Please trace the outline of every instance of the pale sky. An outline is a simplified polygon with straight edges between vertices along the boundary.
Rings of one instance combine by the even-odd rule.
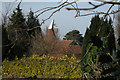
[[[24,2],[60,2],[61,0],[22,0]],[[10,2],[19,1],[17,2],[21,1],[21,0],[0,0],[3,2]],[[79,0],[77,1],[84,2],[95,1],[93,0]],[[67,0],[70,1],[76,1],[74,0]],[[62,1],[66,1],[64,0],[62,0]]]
[[[65,36],[64,35],[70,31],[75,30],[79,30],[80,32],[80,33],[84,35],[85,32],[87,27],[89,27],[91,18],[95,15],[80,17],[76,18],[74,17],[76,13],[75,11],[67,11],[66,8],[61,9],[59,12],[56,13],[48,20],[41,26],[42,30],[46,29],[46,27],[48,27],[52,20],[53,18],[55,22],[55,23],[59,30],[59,35],[61,39]],[[47,7],[53,7],[58,5],[58,3],[56,2],[23,2],[21,5],[21,7],[23,10],[24,15],[27,16],[27,15],[30,10],[30,7],[33,11],[34,12],[40,9]],[[41,23],[42,19],[45,19],[49,17],[49,15],[54,11],[51,11],[47,12],[44,14],[38,17],[38,18]],[[78,5],[80,8],[87,7],[93,7],[87,3],[89,2],[79,2]],[[107,5],[103,6],[95,10],[96,11],[102,11],[106,12],[110,6],[111,5]],[[81,14],[85,14],[89,12],[82,11]],[[4,8],[4,7],[6,3],[3,3],[3,13],[5,9]],[[116,10],[117,8],[118,7],[113,7],[112,10]],[[17,4],[15,4],[13,8],[14,10]],[[35,14],[36,16],[39,12]],[[12,11],[9,13],[12,14]],[[72,6],[67,6],[70,7]]]
[[[21,1],[24,2],[54,2],[67,1],[65,0],[23,0]],[[94,2],[92,1],[98,1],[96,0],[68,0],[69,1],[73,1],[86,2],[92,2],[90,1]],[[18,2],[22,0],[19,0],[0,0],[0,1],[5,2],[12,2],[17,1]],[[100,1],[120,1],[120,0],[99,0]]]

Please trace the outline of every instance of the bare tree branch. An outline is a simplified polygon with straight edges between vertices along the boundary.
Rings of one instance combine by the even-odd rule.
[[[51,10],[56,9],[62,6],[64,6],[64,4],[66,4],[68,0],[66,0],[66,1],[59,5],[55,7],[47,7],[37,11],[38,12],[42,10],[45,10],[43,11],[36,16],[37,17],[46,12]],[[47,8],[48,8],[48,9],[47,10]]]
[[[109,8],[107,12],[103,18],[104,19],[105,19],[111,9],[114,5],[113,3]],[[100,27],[96,36],[98,36],[100,32],[104,21],[102,21]]]
[[[96,14],[106,14],[104,15],[108,14],[106,15],[114,14],[118,12],[119,12],[119,10],[109,13],[109,12],[114,5],[120,5],[120,2],[112,2],[102,1],[102,3],[98,5],[93,4],[92,2],[87,2],[94,7],[90,8],[74,8],[76,7],[72,8],[65,8],[68,10],[75,10],[80,12],[81,11],[88,11],[93,10],[104,5],[108,4],[112,4],[111,8],[108,9],[108,12],[104,13],[106,12],[95,12],[81,15],[77,15],[77,14],[76,12],[76,17],[82,16],[86,16]]]
[[[120,13],[120,10],[116,11],[113,11],[109,13],[102,12],[94,11],[91,13],[80,15],[81,16],[85,16],[98,14],[105,14],[109,15],[118,13],[119,11]],[[78,17],[78,16],[77,15],[77,17]]]
[[[101,0],[103,1],[99,0],[94,0],[97,1],[102,2],[107,4],[111,4],[120,5],[120,2],[116,2],[110,1],[105,1]]]
[[[85,10],[83,11],[88,10],[92,10],[97,8],[106,4],[107,3],[102,3],[98,5],[93,5],[90,1],[89,4],[90,4],[94,7],[90,8],[76,8],[78,9],[74,8],[65,8],[68,10]]]

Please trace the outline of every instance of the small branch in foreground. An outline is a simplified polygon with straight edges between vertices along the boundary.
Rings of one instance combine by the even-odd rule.
[[[111,4],[120,5],[120,2],[116,2],[110,1],[105,1],[101,0],[103,1],[99,0],[94,0],[97,1],[102,2],[107,4]]]
[[[65,8],[68,10],[85,10],[83,11],[88,10],[92,10],[97,8],[106,4],[107,3],[102,3],[98,5],[93,5],[90,1],[89,4],[90,4],[95,7],[89,8],[76,8],[78,9],[74,8]]]
[[[97,14],[105,14],[109,15],[114,14],[120,12],[120,10],[116,10],[118,11],[114,11],[109,13],[101,12],[93,11],[93,13],[90,13],[77,16],[77,17],[81,16],[85,16]]]

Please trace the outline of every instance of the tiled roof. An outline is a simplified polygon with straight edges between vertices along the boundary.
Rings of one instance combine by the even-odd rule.
[[[58,40],[58,44],[60,44],[67,47],[74,41],[72,40]]]
[[[58,40],[56,44],[56,48],[55,53],[67,53],[80,54],[82,49],[83,48],[79,45],[69,45],[74,41],[72,40]]]
[[[79,45],[69,45],[74,41],[72,40],[57,40],[56,44],[55,42],[56,45],[55,46],[54,53],[58,54],[63,53],[69,53],[76,54],[80,54],[82,50],[82,47]],[[55,37],[55,33],[53,29],[52,27],[52,29],[48,29],[46,35],[47,41],[51,43],[51,41],[55,41],[56,35]]]

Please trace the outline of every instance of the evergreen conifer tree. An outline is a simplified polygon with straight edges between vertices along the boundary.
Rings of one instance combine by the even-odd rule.
[[[35,36],[35,32],[37,35],[37,33],[41,33],[41,30],[39,21],[34,15],[34,14],[31,9],[30,10],[27,21],[26,20],[27,26],[28,29],[32,29],[33,30],[29,30],[28,33],[30,37]],[[37,28],[34,27],[39,27]],[[34,28],[35,28],[35,29],[34,30]]]
[[[101,18],[100,20],[99,15],[96,15],[92,18],[91,23],[89,28],[90,30],[90,34],[89,32],[90,36],[96,36],[97,33],[101,24]]]
[[[19,4],[14,12],[13,10],[13,13],[11,17],[9,18],[10,22],[10,25],[8,27],[8,31],[10,40],[12,41],[13,45],[11,49],[11,51],[9,57],[10,60],[14,59],[17,55],[18,58],[21,58],[25,52],[26,54],[28,49],[29,43],[28,35],[27,31],[23,30],[28,28],[27,27],[26,25],[24,16],[22,12],[22,9],[20,9],[20,5]]]
[[[113,53],[113,50],[116,50],[115,43],[115,41],[114,30],[112,26],[112,21],[110,17],[108,24],[109,28],[109,33],[107,37],[108,37],[107,42],[108,40],[108,48],[112,56]]]
[[[83,39],[82,52],[81,56],[82,58],[85,54],[87,45],[89,44],[90,36],[89,34],[90,30],[91,29],[87,28]],[[83,60],[84,60],[84,59],[83,58]]]
[[[2,27],[2,61],[9,56],[9,52],[11,45],[10,46],[11,42],[8,37],[8,33],[5,27],[4,26],[3,24]]]
[[[100,17],[99,19],[99,15],[95,15],[91,20],[91,23],[89,28],[87,28],[83,41],[82,50],[82,56],[80,57],[83,57],[83,54],[84,56],[87,50],[87,48],[90,42],[91,42],[91,38],[95,36],[96,36],[97,33],[99,29],[101,22]]]
[[[104,62],[108,61],[106,62],[110,62],[112,61],[111,57],[106,54],[109,53],[112,55],[114,53],[115,49],[115,42],[114,31],[112,27],[112,21],[113,20],[109,19],[109,22],[107,18],[104,22],[103,18],[99,18],[98,14],[97,16],[93,17],[91,21],[91,24],[89,28],[87,28],[83,41],[82,52],[81,58],[82,60],[81,64],[82,66],[82,70],[86,72],[91,73],[92,75],[94,74],[92,70],[93,70],[93,67],[88,66],[91,65],[96,65],[94,64],[98,63],[98,61]],[[90,48],[90,46],[92,43],[93,45]],[[102,39],[103,37],[104,39],[104,40]],[[89,48],[89,52],[88,50]],[[104,43],[106,44],[103,44]]]
[[[16,28],[19,29],[20,28],[25,29],[26,28],[25,23],[25,19],[22,12],[22,9],[20,9],[20,5],[19,4],[14,12],[13,10],[13,16],[12,14],[11,18],[9,18],[11,22],[11,26],[12,28]]]

